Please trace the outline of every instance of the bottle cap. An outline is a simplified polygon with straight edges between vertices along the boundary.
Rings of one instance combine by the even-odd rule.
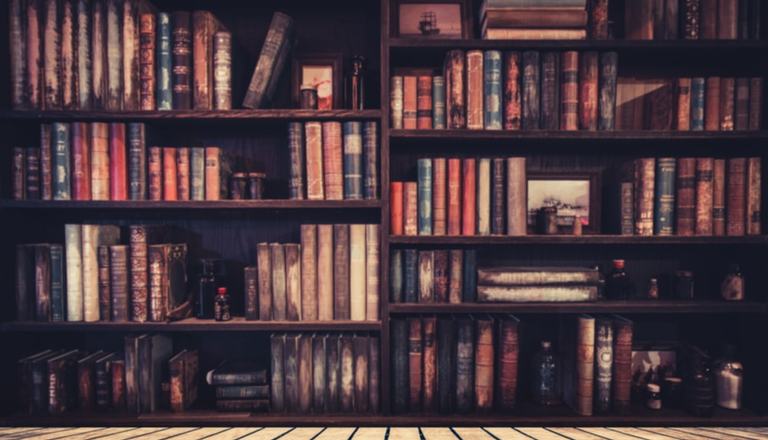
[[[551,342],[546,340],[545,340],[541,342],[542,349],[543,348],[547,349],[551,347]]]
[[[682,379],[681,377],[673,376],[668,376],[664,378],[665,382],[670,383],[678,384],[682,383]]]
[[[656,393],[660,392],[660,386],[657,384],[653,383],[649,383],[647,386],[647,389],[649,392]]]
[[[617,269],[624,269],[625,265],[625,260],[621,259],[615,259],[611,262],[613,263],[613,267]]]
[[[227,291],[226,287],[219,287],[217,290],[217,294],[220,295],[224,295],[228,292]]]

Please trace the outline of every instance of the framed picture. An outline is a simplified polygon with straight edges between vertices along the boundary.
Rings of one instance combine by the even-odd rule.
[[[301,87],[307,85],[315,87],[318,92],[318,110],[342,109],[343,95],[342,83],[343,67],[343,56],[338,53],[319,53],[317,54],[298,54],[294,56],[292,67],[292,99],[295,107],[299,107]]]
[[[558,228],[562,234],[571,233],[574,220],[578,218],[582,223],[582,228],[585,233],[600,233],[600,176],[599,171],[579,171],[581,172],[528,173],[527,184],[527,208],[528,228],[531,233],[536,230],[537,215],[540,209],[546,207],[556,207]]]
[[[469,14],[468,0],[400,0],[393,3],[392,14],[392,22],[394,26],[394,34],[398,37],[411,37],[445,39],[466,39],[471,38],[471,22]]]

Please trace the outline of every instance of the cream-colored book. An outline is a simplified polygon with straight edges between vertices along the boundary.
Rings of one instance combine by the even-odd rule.
[[[354,321],[362,321],[366,319],[366,248],[365,244],[366,232],[366,226],[363,224],[353,224],[349,226],[350,232],[350,266],[349,271],[350,275],[350,319]]]
[[[329,321],[333,320],[334,314],[334,272],[333,267],[334,263],[333,252],[333,225],[327,224],[318,225],[317,244],[317,318],[322,321]]]
[[[480,158],[477,162],[477,227],[478,235],[490,235],[490,215],[491,199],[490,195],[491,181],[491,162],[490,158]]]
[[[313,224],[305,224],[300,226],[301,245],[301,319],[313,321],[318,319],[317,292],[317,275],[318,271],[317,248],[317,225]]]
[[[378,224],[367,224],[366,227],[366,320],[374,321],[379,319],[379,290],[380,285],[379,270],[379,234],[380,228]]]
[[[66,317],[68,321],[83,321],[83,295],[82,272],[82,226],[78,224],[67,224],[65,227],[65,250],[66,272],[66,293],[67,315]]]
[[[302,288],[301,277],[301,269],[300,244],[290,243],[283,245],[285,256],[286,288],[286,320],[298,321],[302,319],[302,299],[301,292]]]

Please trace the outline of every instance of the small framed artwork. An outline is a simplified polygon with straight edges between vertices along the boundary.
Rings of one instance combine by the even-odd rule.
[[[582,229],[585,233],[600,234],[600,171],[580,171],[578,172],[556,172],[528,173],[527,182],[527,208],[528,228],[530,232],[536,231],[537,215],[541,209],[547,207],[557,207],[557,224],[559,232],[565,234],[571,234],[573,223],[577,218],[582,224]]]
[[[343,92],[342,88],[343,62],[343,54],[335,53],[318,53],[316,54],[298,54],[293,57],[291,86],[292,92],[292,99],[295,107],[299,107],[300,97],[300,91],[303,86],[310,86],[317,89],[318,101],[318,110],[342,109]]]
[[[471,22],[469,14],[468,0],[397,0],[392,9],[392,20],[395,36],[400,37],[411,37],[445,39],[466,39],[471,38]]]

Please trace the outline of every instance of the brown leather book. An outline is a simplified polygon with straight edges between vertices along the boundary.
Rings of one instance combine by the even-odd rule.
[[[41,124],[40,137],[39,169],[40,171],[40,194],[42,200],[51,200],[53,196],[52,183],[52,156],[51,133],[51,124]]]
[[[447,129],[460,129],[466,127],[467,109],[467,105],[465,99],[465,56],[463,50],[451,50],[446,55],[444,70],[446,89],[446,107]]]
[[[721,77],[720,92],[720,120],[719,129],[723,131],[730,131],[734,130],[735,106],[735,78],[731,77]]]
[[[328,121],[322,123],[322,161],[323,181],[326,200],[342,200],[344,197],[343,178],[344,180],[343,165],[342,134],[342,126],[340,122],[336,121]]]
[[[590,38],[594,40],[605,40],[609,38],[608,29],[608,22],[609,0],[590,0],[588,4],[589,17],[588,18],[588,28]]]
[[[749,157],[747,161],[746,194],[746,235],[761,235],[761,157]]]
[[[148,178],[149,199],[154,201],[163,200],[163,151],[162,147],[150,147],[148,153],[148,170],[147,174]]]
[[[561,89],[560,130],[578,130],[579,126],[579,53],[576,51],[566,51],[561,54],[561,81],[560,83]]]
[[[462,222],[461,235],[476,235],[476,160],[473,158],[464,158],[462,161]]]
[[[740,236],[745,234],[746,215],[746,188],[747,158],[729,158],[727,162],[726,213],[726,232],[728,236]]]
[[[59,20],[58,0],[43,0],[40,4],[42,7],[40,16],[41,20],[43,49],[43,86],[42,90],[43,100],[43,108],[46,110],[54,110],[61,109],[61,93],[62,91],[60,74],[61,70],[61,30]]]
[[[205,200],[220,200],[221,196],[221,147],[210,146],[205,148]]]
[[[439,249],[434,251],[433,273],[434,295],[434,301],[438,303],[444,303],[448,302],[449,276],[449,250]]]
[[[690,130],[691,96],[691,78],[678,78],[677,83],[677,109],[676,126],[677,130],[684,131]]]
[[[436,399],[437,379],[437,353],[436,334],[437,320],[435,316],[422,319],[423,339],[423,410],[429,412],[435,412],[437,405]]]
[[[718,9],[717,14],[717,38],[723,40],[730,40],[738,38],[739,6],[739,0],[717,0]]]
[[[131,310],[136,310],[129,302],[133,302],[134,290],[128,290],[137,288],[136,284],[143,282],[146,290],[148,281],[145,274],[144,279],[138,271],[134,271],[134,255],[131,249],[130,262],[131,265],[129,269],[129,247],[124,245],[114,245],[108,247],[109,255],[109,282],[110,314],[106,316],[101,314],[102,320],[108,320],[122,322],[128,321],[132,317]],[[146,299],[147,292],[144,297]]]
[[[289,321],[297,321],[302,319],[301,311],[302,307],[301,276],[301,258],[298,244],[294,243],[287,243],[283,245],[285,262],[285,280],[286,302],[286,312],[285,319]]]
[[[76,67],[77,47],[75,23],[77,19],[74,0],[64,0],[60,2],[60,29],[61,35],[60,72],[62,108],[65,110],[71,110],[76,109],[78,104],[77,97],[77,76]]]
[[[696,158],[679,158],[677,166],[677,180],[676,184],[677,190],[676,201],[677,205],[676,216],[676,227],[677,235],[686,236],[694,235],[696,219]]]
[[[394,181],[390,183],[390,233],[393,235],[403,235],[403,190],[404,182]]]
[[[734,111],[734,130],[745,130],[749,129],[750,95],[750,79],[743,77],[736,79],[736,85]]]
[[[422,329],[422,323],[420,318],[412,318],[408,320],[409,324],[408,352],[409,354],[409,389],[410,391],[409,408],[411,412],[419,412],[422,408],[422,391],[423,352]]]
[[[27,183],[26,170],[27,166],[26,149],[18,147],[13,148],[12,169],[12,191],[14,200],[22,200],[26,199],[26,187]]]
[[[268,321],[272,319],[272,302],[271,261],[269,245],[267,242],[257,243],[256,252],[258,279],[258,320]]]
[[[90,123],[91,171],[91,200],[109,200],[110,196],[109,187],[110,187],[109,148],[109,129],[107,123],[98,122]]]
[[[198,110],[213,110],[213,98],[214,92],[213,79],[214,75],[213,68],[213,38],[220,25],[216,18],[210,11],[193,11],[192,18],[193,80],[193,109]]]
[[[81,122],[74,122],[71,124],[72,170],[72,198],[75,200],[91,200],[91,166],[90,155],[91,151],[90,144],[89,128],[87,123]]]
[[[43,72],[43,57],[42,32],[41,23],[44,16],[44,11],[41,4],[36,1],[27,1],[25,9],[25,22],[24,20],[26,51],[25,50],[26,60],[25,90],[30,108],[35,109],[42,109],[42,90],[43,86],[42,82]]]
[[[178,200],[178,188],[176,162],[176,147],[163,147],[163,200],[170,201],[174,201]]]
[[[369,336],[357,335],[353,337],[354,357],[354,409],[356,413],[366,413],[369,409],[369,387],[370,387],[368,374],[369,370]]]
[[[177,198],[179,200],[187,201],[190,200],[190,149],[187,147],[178,147],[176,150]]]
[[[49,245],[34,245],[34,257],[35,263],[34,274],[35,288],[34,286],[36,307],[35,316],[37,321],[51,321],[51,253]]]
[[[339,399],[341,411],[348,412],[353,411],[354,405],[354,344],[353,337],[348,335],[343,335],[340,339],[341,351],[341,364],[340,366],[341,374]]]
[[[317,275],[318,319],[322,321],[329,321],[334,319],[334,248],[333,225],[325,224],[318,225],[317,252]]]
[[[272,319],[282,321],[287,319],[287,304],[285,256],[285,248],[283,244],[277,243],[269,243],[270,251],[271,274],[272,288]]]
[[[625,39],[630,40],[650,40],[654,39],[654,15],[653,0],[636,0],[625,3]]]
[[[156,60],[155,56],[157,35],[156,30],[156,13],[149,11],[145,11],[140,14],[139,32],[140,36],[139,57],[139,75],[140,81],[139,98],[139,110],[150,111],[156,109],[156,99],[155,95],[156,85],[155,79],[156,65]]]
[[[171,14],[172,32],[172,80],[171,82],[173,91],[172,100],[174,110],[187,110],[192,108],[192,94],[191,90],[192,68],[192,43],[191,20],[190,12],[186,11],[176,11]]]
[[[720,129],[720,115],[721,107],[720,103],[721,93],[721,79],[718,77],[709,77],[706,79],[705,94],[705,130],[712,131],[716,131]]]
[[[367,338],[369,347],[368,352],[369,357],[368,361],[369,401],[369,408],[372,413],[379,413],[380,409],[380,365],[381,360],[380,355],[380,340],[378,336],[372,335]]]
[[[337,224],[333,226],[334,230],[334,293],[335,297],[334,308],[334,319],[341,320],[350,320],[350,274],[349,270],[350,262],[350,256],[349,225],[345,224]]]
[[[449,261],[450,269],[448,295],[448,302],[454,304],[462,303],[463,279],[463,250],[459,249],[451,249],[450,252],[450,263]]]
[[[726,224],[725,210],[726,206],[726,159],[714,159],[713,180],[713,235],[718,236],[725,236]]]
[[[423,303],[430,303],[434,302],[434,284],[433,280],[434,256],[434,251],[419,251],[418,258],[418,265],[419,269],[418,274],[418,279],[419,291],[418,302]]]
[[[595,319],[588,315],[583,315],[578,318],[577,332],[576,363],[576,410],[578,414],[585,416],[591,416],[593,403],[595,356]]]
[[[300,334],[298,338],[298,373],[299,409],[302,414],[309,414],[312,409],[312,399],[313,395],[312,390],[313,363],[312,334]]]
[[[493,321],[490,317],[476,320],[477,330],[476,336],[475,367],[475,397],[476,409],[480,412],[488,412],[492,409],[494,398],[493,394],[494,388],[494,346]]]
[[[760,130],[762,123],[763,79],[759,77],[750,78],[749,113],[749,130]]]
[[[491,229],[490,233],[494,235],[500,235],[504,234],[505,226],[505,158],[492,158],[491,183]]]
[[[432,232],[433,235],[445,235],[447,232],[447,210],[446,206],[447,200],[447,159],[442,157],[432,159],[433,176],[432,201],[432,221],[433,219]]]
[[[635,161],[634,177],[635,201],[635,234],[645,236],[653,235],[654,213],[655,179],[655,158],[642,158]]]
[[[110,257],[110,247],[106,245],[102,245],[98,247],[97,253],[98,273],[99,303],[99,314],[102,320],[109,320],[111,317],[111,288]]]
[[[520,64],[521,60],[520,56],[520,52],[504,52],[504,76],[504,130],[519,130],[521,127],[521,97]]]
[[[713,172],[714,162],[712,158],[696,158],[696,218],[695,229],[696,235],[702,235],[707,236],[712,234],[713,218],[712,220],[713,204]]]
[[[168,292],[168,270],[167,266],[169,246],[162,244],[148,245],[147,251],[148,255],[149,306],[148,311],[148,321],[153,322],[161,322],[165,320],[167,315],[167,309],[163,306],[167,302]]]
[[[526,168],[526,158],[522,157],[511,157],[507,159],[507,234],[514,236],[526,235],[527,227],[527,191]]]
[[[258,271],[258,267],[248,266],[243,269],[244,275],[244,286],[245,320],[259,320],[258,300],[259,296]]]
[[[466,79],[467,121],[466,128],[471,129],[483,129],[484,125],[483,112],[484,108],[483,103],[484,94],[483,79],[483,52],[479,50],[471,50],[466,53],[467,78]]]
[[[130,255],[130,291],[131,310],[130,317],[132,321],[145,322],[148,318],[148,290],[149,286],[148,273],[148,247],[149,243],[153,242],[153,228],[142,225],[131,225],[129,229]]]
[[[318,294],[317,289],[318,279],[317,236],[318,232],[317,225],[313,224],[302,224],[300,227],[301,243],[301,319],[314,321],[318,319]]]
[[[578,85],[579,89],[578,106],[579,125],[581,129],[592,130],[596,130],[598,126],[598,77],[599,73],[598,62],[598,53],[593,51],[587,51],[582,54],[579,66],[579,80]]]
[[[506,411],[510,411],[516,406],[517,396],[519,345],[518,328],[519,320],[513,316],[507,316],[500,320],[498,357],[499,361],[496,373],[496,393],[499,409]]]
[[[631,402],[632,370],[631,360],[632,354],[633,325],[632,321],[616,316],[614,319],[614,336],[613,359],[612,384],[612,399],[614,408],[618,413],[623,414],[629,411]]]
[[[447,224],[447,235],[460,235],[461,231],[462,194],[461,191],[461,159],[457,158],[448,158],[448,165],[447,192],[448,193],[447,202],[448,207]]]
[[[700,5],[700,38],[707,40],[718,39],[718,0],[701,0]]]
[[[417,129],[432,129],[432,113],[433,109],[432,94],[432,77],[421,75],[417,77],[417,96],[416,107]]]
[[[403,77],[403,129],[416,129],[418,125],[417,120],[418,91],[417,86],[417,76],[408,75]]]
[[[109,164],[110,200],[127,200],[127,166],[126,157],[127,153],[126,148],[126,125],[122,123],[109,123]]]
[[[122,62],[122,92],[123,110],[134,111],[139,109],[139,54],[140,44],[139,27],[140,27],[137,2],[133,1],[125,1],[117,15],[122,18],[121,34]]]
[[[418,199],[417,192],[418,194],[418,187],[416,182],[404,182],[404,201],[403,206],[404,222],[403,231],[404,235],[417,235],[418,233],[417,221]]]
[[[322,126],[321,122],[315,121],[305,122],[306,156],[307,198],[311,200],[323,200],[325,197],[324,191]]]

